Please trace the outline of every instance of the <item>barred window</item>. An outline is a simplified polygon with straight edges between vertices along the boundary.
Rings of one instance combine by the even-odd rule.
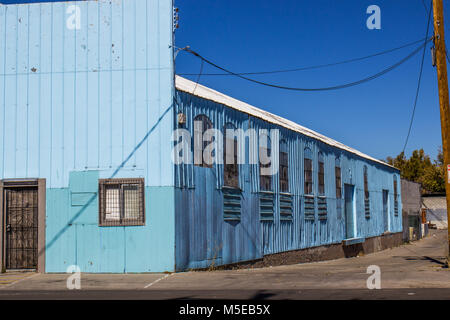
[[[368,181],[368,175],[367,166],[364,166],[364,195],[366,200],[369,199]]]
[[[144,179],[140,178],[132,179],[99,179],[99,226],[134,226],[145,225],[144,184]]]
[[[312,154],[311,149],[305,147],[304,152],[304,194],[310,195],[313,194],[313,179],[312,160]]]
[[[272,175],[262,174],[262,170],[271,166],[271,163],[264,164],[261,162],[262,158],[262,155],[266,155],[269,159],[271,156],[271,142],[270,138],[267,134],[266,136],[267,142],[267,146],[260,145],[259,149],[260,161],[259,172],[260,170],[260,190],[263,191],[272,191]]]
[[[395,216],[398,216],[398,200],[397,183],[397,176],[394,175],[394,182],[393,180],[394,188],[394,212]]]
[[[224,133],[223,137],[224,141],[223,143],[224,153],[224,185],[230,187],[239,188],[239,179],[238,154],[238,148],[237,137],[233,135],[228,137],[227,129],[234,133],[235,127],[232,123],[227,123],[224,127]]]
[[[336,158],[335,163],[335,173],[336,191],[336,198],[339,199],[342,197],[342,190],[341,173],[340,162],[339,158]]]
[[[213,128],[213,125],[210,119],[204,114],[199,114],[194,119],[194,165],[202,167],[212,167],[212,165],[206,163],[203,158],[205,148],[212,142],[210,141],[204,141],[203,138],[206,131]]]
[[[325,194],[325,189],[324,170],[324,157],[322,152],[319,152],[318,157],[318,190],[319,196],[324,196]]]
[[[365,214],[366,218],[369,218],[370,216],[370,201],[369,199],[370,195],[368,185],[368,170],[367,166],[364,166],[363,172],[364,180],[364,200]]]
[[[280,141],[279,163],[279,167],[280,187],[280,192],[289,192],[289,188],[288,169],[289,168],[288,161],[288,146],[285,140]]]

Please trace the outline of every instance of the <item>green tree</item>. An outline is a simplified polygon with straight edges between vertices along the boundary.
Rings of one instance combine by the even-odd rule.
[[[408,180],[421,183],[423,192],[426,193],[434,193],[445,192],[445,169],[443,161],[443,156],[442,149],[439,147],[437,159],[438,160],[432,161],[428,155],[426,155],[423,149],[418,150],[414,150],[410,158],[408,160],[403,152],[396,157],[395,158],[389,157],[386,160],[387,163],[399,169],[401,174],[401,177]]]

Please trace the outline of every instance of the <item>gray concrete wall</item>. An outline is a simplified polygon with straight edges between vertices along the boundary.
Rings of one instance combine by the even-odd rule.
[[[401,179],[402,201],[402,210],[409,215],[420,215],[421,211],[421,184],[413,182],[403,179]]]
[[[315,247],[289,251],[267,255],[261,259],[250,261],[241,262],[234,264],[218,266],[214,268],[218,270],[235,269],[242,269],[285,265],[323,261],[360,256],[400,246],[403,242],[402,237],[402,232],[396,233],[388,233],[374,237],[366,238],[364,242],[350,245],[345,245],[343,243],[337,243]]]
[[[421,210],[422,206],[421,187],[419,183],[414,182],[403,179],[401,179],[402,201],[402,210],[403,232],[403,241],[408,241],[417,240],[423,237],[421,230]],[[414,228],[413,236],[411,236],[410,227]]]

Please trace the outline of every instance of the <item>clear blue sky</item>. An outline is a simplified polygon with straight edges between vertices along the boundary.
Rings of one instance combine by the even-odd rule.
[[[235,72],[248,72],[299,67],[328,63],[364,56],[424,38],[426,29],[427,13],[421,0],[319,0],[315,1],[297,0],[175,0],[175,4],[180,10],[180,26],[176,33],[176,46],[183,47],[187,45],[207,58]],[[410,122],[421,59],[421,52],[399,68],[373,81],[355,87],[334,91],[310,93],[287,91],[265,87],[230,76],[222,77],[201,76],[200,83],[256,106],[282,116],[380,159],[396,155],[402,150]],[[390,54],[355,63],[320,69],[281,74],[251,76],[256,79],[294,87],[322,87],[354,81],[375,73],[393,64],[411,52],[416,47],[409,47]],[[441,143],[440,123],[436,71],[431,65],[429,44],[426,53],[422,82],[414,123],[406,152],[409,157],[412,150],[422,148],[434,158]],[[176,73],[199,73],[200,61],[186,53],[180,53],[176,61]],[[378,5],[381,9],[381,30],[369,30],[366,26],[367,15],[366,10],[369,5]],[[0,0],[4,3],[39,2],[34,0]],[[449,16],[450,12],[448,1],[444,1],[445,17]],[[218,71],[205,64],[204,73]],[[447,37],[450,37],[450,20],[446,25]],[[197,76],[186,76],[196,82]],[[423,1],[430,7],[430,0]]]
[[[425,37],[427,13],[421,0],[348,0],[344,1],[326,0],[309,1],[303,0],[233,0],[223,1],[201,0],[176,0],[174,5],[179,8],[180,26],[176,33],[176,45],[181,48],[187,45],[207,58],[235,72],[248,72],[299,67],[333,62],[367,55],[395,47]],[[399,154],[403,147],[410,122],[420,65],[421,52],[397,69],[373,81],[355,87],[334,91],[310,93],[285,91],[261,86],[231,76],[223,77],[201,76],[200,83],[256,106],[287,118],[375,157],[381,159]],[[260,80],[295,87],[322,87],[354,81],[375,73],[395,63],[413,50],[415,45],[390,54],[355,63],[320,69],[272,75],[250,76]],[[422,148],[434,158],[441,143],[440,122],[436,71],[431,64],[429,44],[426,51],[422,83],[414,122],[406,153],[408,157],[414,149]],[[176,62],[176,73],[199,73],[201,61],[186,53],[179,53]],[[370,30],[366,27],[367,7],[374,4],[381,8],[381,30]],[[203,72],[221,72],[205,64]],[[450,14],[448,2],[444,0],[445,16]],[[197,81],[197,76],[186,76],[192,80]],[[450,20],[445,28],[450,32]],[[423,1],[430,7],[430,0]],[[433,31],[431,20],[430,35]]]

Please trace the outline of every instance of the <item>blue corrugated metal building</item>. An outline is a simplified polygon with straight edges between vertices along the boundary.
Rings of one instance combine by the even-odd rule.
[[[269,254],[377,237],[387,232],[402,234],[399,173],[396,169],[307,129],[182,78],[174,76],[173,49],[173,5],[171,0],[100,0],[87,1],[0,5],[0,146],[1,258],[0,269],[35,268],[43,272],[65,272],[69,266],[76,265],[84,272],[155,272],[183,270],[260,259]],[[236,179],[230,188],[224,176],[224,165],[199,166],[190,164],[174,164],[172,157],[174,129],[182,128],[194,134],[194,121],[201,114],[212,127],[222,130],[227,124],[242,130],[279,129],[282,144],[271,149],[272,154],[282,154],[282,177],[278,173],[265,180],[260,176],[260,164],[239,164],[235,169]],[[246,155],[256,142],[239,147]]]

